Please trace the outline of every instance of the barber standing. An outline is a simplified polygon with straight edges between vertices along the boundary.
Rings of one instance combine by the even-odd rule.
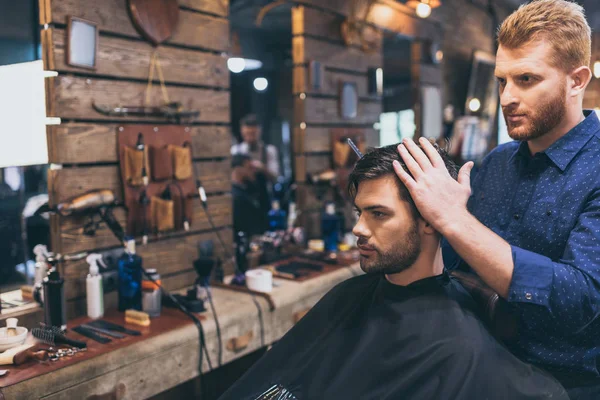
[[[262,140],[262,130],[255,114],[248,114],[241,119],[240,124],[240,130],[243,141],[231,147],[231,155],[244,154],[250,156],[252,160],[252,165],[255,171],[255,180],[252,187],[248,190],[254,191],[259,200],[261,212],[266,215],[269,211],[271,207],[271,194],[272,184],[276,182],[280,174],[280,169],[278,152],[275,146],[265,144]]]
[[[451,248],[474,272],[513,306],[519,317],[519,339],[509,345],[516,355],[553,373],[569,391],[570,399],[600,399],[600,121],[593,111],[583,111],[583,96],[590,79],[591,32],[582,7],[566,0],[537,0],[521,7],[504,21],[498,33],[499,46],[495,73],[500,89],[500,100],[509,135],[516,141],[499,146],[485,158],[471,188],[470,173],[473,163],[468,163],[460,170],[458,183],[452,179],[432,146],[423,139],[424,153],[410,140],[399,146],[399,151],[411,175],[396,164],[396,172],[409,190],[421,214],[445,237]]]

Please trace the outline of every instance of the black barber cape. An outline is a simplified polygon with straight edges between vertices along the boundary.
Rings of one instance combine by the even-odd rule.
[[[534,367],[520,361],[494,339],[475,313],[475,303],[460,285],[445,274],[428,278],[404,287],[392,284],[381,274],[364,275],[352,278],[336,286],[237,382],[222,396],[221,400],[253,400],[274,385],[280,384],[299,400],[337,399],[378,400],[390,399],[439,400],[463,399],[468,400],[568,399],[566,392],[554,378]]]

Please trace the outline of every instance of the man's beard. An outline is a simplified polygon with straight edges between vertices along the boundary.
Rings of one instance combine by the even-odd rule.
[[[376,273],[393,274],[401,272],[411,267],[416,262],[421,250],[421,243],[416,220],[403,238],[402,242],[395,245],[393,249],[387,252],[382,252],[376,248],[372,256],[367,257],[360,257],[360,263],[361,269],[366,273]],[[360,246],[362,238],[359,238],[358,243]]]
[[[506,115],[512,112],[503,108],[503,112],[509,135],[513,140],[524,141],[532,140],[541,137],[559,125],[563,119],[566,113],[566,84],[563,83],[557,96],[547,101],[540,104],[536,112],[532,111],[526,114],[525,121],[516,124],[510,122]]]

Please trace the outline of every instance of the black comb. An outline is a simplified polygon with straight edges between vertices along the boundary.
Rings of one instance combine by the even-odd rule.
[[[60,334],[55,330],[59,328],[54,329],[50,328],[32,328],[32,335],[36,338],[46,343],[53,345],[66,345],[79,348],[87,348],[87,343],[68,338],[61,333]]]

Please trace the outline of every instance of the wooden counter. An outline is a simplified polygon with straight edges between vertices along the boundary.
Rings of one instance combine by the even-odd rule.
[[[0,366],[0,369],[8,369],[9,373],[0,379],[0,399],[90,399],[115,392],[118,387],[122,393],[119,399],[137,399],[148,398],[192,379],[198,376],[199,341],[197,328],[184,314],[176,310],[163,307],[161,317],[152,320],[150,328],[128,327],[142,331],[142,336],[114,339],[110,344],[103,345],[72,332],[67,333],[69,337],[87,340],[89,351],[59,361],[25,365],[20,367]],[[326,293],[335,285],[355,275],[362,273],[358,265],[352,265],[304,282],[274,279],[274,287],[271,295],[276,307],[270,312],[266,299],[256,296],[262,317],[261,324],[257,307],[250,295],[219,288],[212,289],[215,308],[221,329],[223,365],[229,363],[278,340]],[[209,310],[201,314],[207,347],[214,368],[218,367],[218,342],[213,314]],[[122,313],[108,312],[105,319],[124,324]],[[68,323],[70,328],[86,322],[86,317]],[[204,356],[203,373],[210,370]]]

